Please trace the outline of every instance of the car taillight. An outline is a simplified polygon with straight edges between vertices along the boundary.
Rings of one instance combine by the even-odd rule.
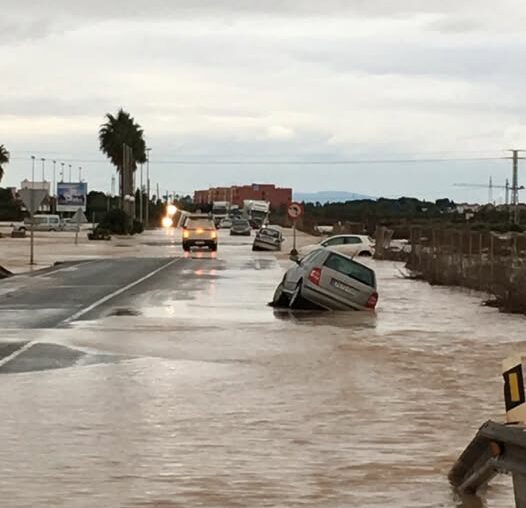
[[[378,301],[378,294],[379,293],[375,292],[371,294],[367,302],[366,307],[369,309],[375,309],[376,306]]]
[[[183,229],[183,238],[189,238],[189,231],[185,229],[184,231]]]
[[[320,285],[321,276],[321,272],[322,272],[321,268],[316,267],[312,269],[309,275],[309,281],[316,285]]]

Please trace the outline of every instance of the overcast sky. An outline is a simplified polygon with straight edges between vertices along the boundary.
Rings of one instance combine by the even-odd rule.
[[[449,196],[459,200],[487,200],[487,191],[455,188],[453,182],[486,182],[490,176],[501,186],[511,172],[504,148],[526,148],[526,4],[519,0],[264,0],[113,0],[36,0],[3,0],[0,27],[0,144],[5,144],[13,156],[2,184],[15,185],[30,174],[30,155],[46,158],[46,174],[50,178],[52,158],[82,169],[91,189],[109,190],[112,170],[98,150],[97,132],[105,114],[125,107],[143,127],[152,153],[152,182],[176,192],[214,185],[273,182],[299,191],[344,190],[378,196],[411,195],[430,198]],[[371,161],[363,164],[333,164],[338,161]],[[380,162],[424,158],[427,162]],[[227,160],[238,164],[216,164]]]

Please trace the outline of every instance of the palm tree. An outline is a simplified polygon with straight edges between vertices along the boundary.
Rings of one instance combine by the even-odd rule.
[[[137,163],[142,163],[146,162],[146,147],[143,135],[144,133],[140,125],[136,123],[133,117],[121,108],[115,116],[111,114],[106,114],[106,122],[100,127],[99,134],[100,149],[110,160],[121,174],[121,195],[126,194],[132,194],[133,183],[128,176],[124,177],[127,181],[123,185],[123,177],[128,169],[131,175],[137,168]]]
[[[9,163],[10,155],[4,145],[0,145],[0,181],[1,181],[4,175],[4,170],[3,165]]]

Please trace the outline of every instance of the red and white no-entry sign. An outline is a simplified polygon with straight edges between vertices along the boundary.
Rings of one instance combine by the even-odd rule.
[[[292,219],[296,219],[300,218],[303,214],[304,210],[302,204],[297,202],[292,202],[288,207],[288,216]]]

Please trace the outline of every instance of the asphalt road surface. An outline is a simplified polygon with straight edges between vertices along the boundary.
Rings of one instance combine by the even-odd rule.
[[[400,278],[398,264],[368,261],[378,274],[380,302],[377,314],[357,313],[290,312],[266,306],[288,262],[270,253],[252,253],[249,239],[222,237],[217,256],[199,252],[187,257],[159,232],[144,236],[142,241],[160,246],[150,258],[104,259],[61,265],[45,271],[0,281],[0,436],[0,499],[9,508],[76,507],[304,507],[494,507],[513,506],[509,478],[498,479],[482,499],[459,499],[447,483],[448,470],[480,424],[489,418],[499,418],[503,411],[500,361],[511,352],[526,348],[523,337],[524,319],[481,307],[479,296]]]

